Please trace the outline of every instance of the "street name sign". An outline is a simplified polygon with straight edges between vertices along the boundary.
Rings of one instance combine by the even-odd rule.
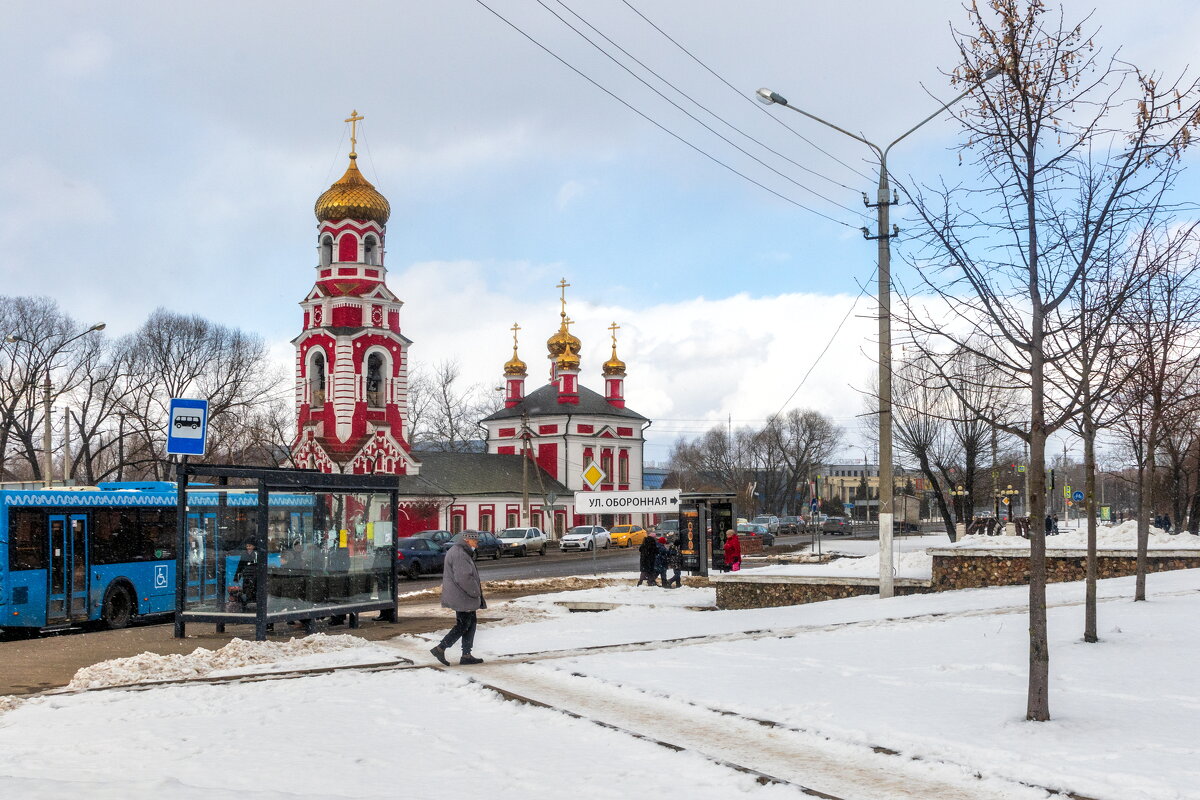
[[[166,450],[168,454],[204,456],[205,451],[209,404],[207,400],[172,398],[169,407]]]
[[[599,492],[578,492],[574,494],[575,514],[675,513],[679,511],[680,490],[657,490],[652,491]]]

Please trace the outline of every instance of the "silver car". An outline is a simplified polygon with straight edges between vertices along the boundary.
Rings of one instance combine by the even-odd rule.
[[[521,557],[533,552],[544,556],[547,548],[547,537],[545,533],[536,527],[507,528],[496,534],[502,546],[502,553],[516,557]]]
[[[585,526],[572,527],[560,540],[560,551],[575,550],[589,551],[599,548],[608,549],[611,543],[611,537],[607,530],[600,526]]]

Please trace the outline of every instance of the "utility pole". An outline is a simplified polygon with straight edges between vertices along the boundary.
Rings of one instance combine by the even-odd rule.
[[[521,432],[522,442],[522,526],[528,526],[530,520],[528,482],[528,473],[530,450],[530,433],[528,425],[528,413],[522,412],[522,428]]]
[[[44,420],[43,443],[43,484],[45,488],[50,488],[53,480],[52,469],[52,457],[51,448],[52,444],[51,427],[51,382],[48,370],[43,383],[43,406]]]

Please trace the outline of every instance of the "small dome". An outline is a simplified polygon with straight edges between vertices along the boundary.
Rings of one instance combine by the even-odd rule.
[[[581,349],[581,341],[569,331],[568,324],[564,315],[562,324],[559,330],[547,340],[547,347],[550,358],[557,358],[563,354],[569,346],[577,355]]]
[[[561,370],[567,369],[576,370],[580,367],[580,359],[572,345],[568,344],[564,350],[557,358],[557,368]]]
[[[616,348],[614,343],[612,350],[611,358],[603,364],[602,371],[605,376],[615,376],[625,374],[626,370],[626,364],[617,357]]]
[[[527,375],[527,365],[518,357],[516,345],[514,346],[512,358],[504,364],[504,373],[506,376],[521,377]]]
[[[349,166],[345,174],[317,199],[314,210],[317,218],[321,222],[340,219],[366,219],[385,225],[390,215],[390,204],[359,171],[356,164],[356,155],[351,153]]]

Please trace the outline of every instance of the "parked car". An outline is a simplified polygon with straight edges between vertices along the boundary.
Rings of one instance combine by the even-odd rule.
[[[911,522],[897,520],[894,522],[893,529],[894,533],[899,534],[914,534],[922,532],[919,524]]]
[[[610,533],[612,544],[618,547],[636,547],[641,545],[647,535],[647,531],[639,526],[633,525],[617,525],[610,529]]]
[[[463,531],[462,534],[469,534],[475,536],[477,540],[477,544],[474,553],[474,559],[477,560],[482,557],[489,557],[494,560],[499,559],[503,550],[503,546],[499,539],[492,533],[487,531],[475,531]]]
[[[830,516],[822,523],[821,527],[822,533],[827,533],[841,535],[843,534],[848,535],[852,533],[850,525],[845,517],[834,516]]]
[[[412,534],[410,538],[419,538],[431,540],[444,549],[448,549],[454,534],[447,530],[425,530]]]
[[[773,545],[775,541],[775,534],[770,531],[769,527],[765,524],[751,522],[749,523],[739,523],[736,528],[739,537],[748,537],[761,538],[765,548]]]
[[[548,538],[544,532],[535,527],[516,527],[514,528],[507,528],[496,535],[503,547],[502,553],[511,555],[515,557],[522,557],[532,552],[536,552],[540,555],[545,556]]]
[[[772,534],[778,534],[780,522],[779,517],[772,515],[760,515],[751,520],[751,524],[756,524],[765,525]]]
[[[431,538],[414,536],[397,539],[397,553],[398,571],[406,576],[412,581],[424,574],[442,573],[446,550]]]
[[[656,536],[668,536],[671,534],[678,534],[680,530],[678,519],[660,521],[654,528],[654,532]]]
[[[779,534],[797,534],[801,532],[804,526],[804,523],[800,516],[785,516],[780,518],[779,523]]]
[[[607,549],[611,543],[611,537],[607,530],[600,526],[588,526],[576,526],[567,531],[560,541],[560,551],[575,550],[590,551],[597,548]]]

